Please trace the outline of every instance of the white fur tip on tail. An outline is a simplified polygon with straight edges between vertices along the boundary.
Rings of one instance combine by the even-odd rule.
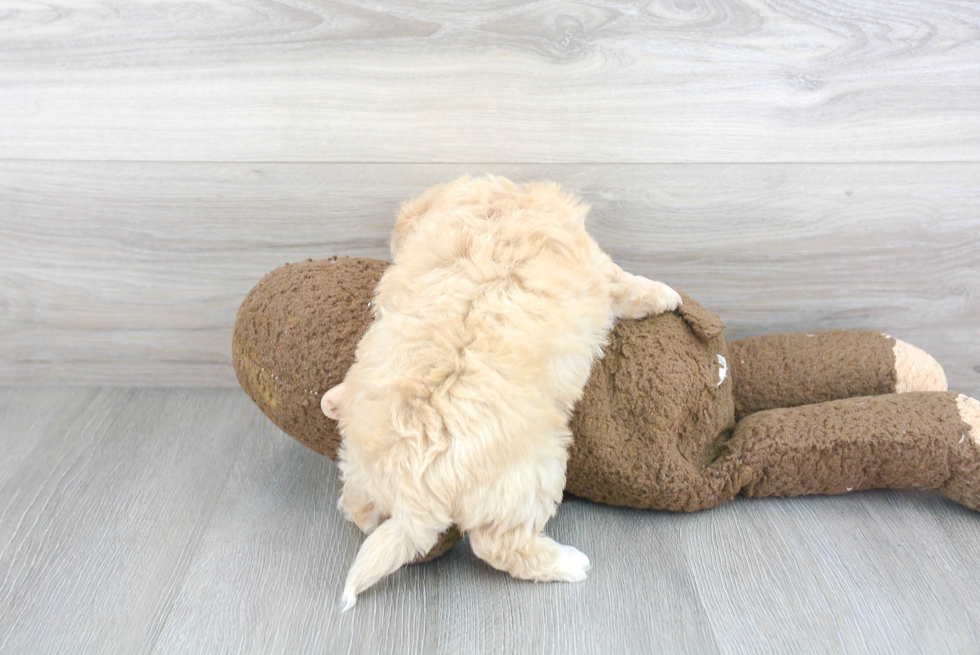
[[[342,599],[342,604],[341,611],[346,612],[352,608],[356,603],[357,596],[353,589],[346,589],[343,594]]]

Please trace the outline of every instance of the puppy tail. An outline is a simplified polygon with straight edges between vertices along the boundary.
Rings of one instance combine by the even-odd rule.
[[[427,524],[409,519],[405,516],[396,514],[384,522],[365,539],[348,574],[342,599],[344,612],[354,606],[358,594],[375,584],[380,579],[392,573],[418,556],[429,551],[435,544],[440,535],[450,524]]]

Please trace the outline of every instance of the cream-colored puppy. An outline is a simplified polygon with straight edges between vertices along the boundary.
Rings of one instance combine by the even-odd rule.
[[[343,383],[325,393],[321,405],[325,414],[338,420],[343,439],[340,455],[343,489],[339,506],[368,535],[349,572],[343,596],[345,610],[355,603],[357,594],[428,550],[452,523],[468,534],[473,552],[487,563],[514,576],[535,581],[582,581],[591,565],[585,554],[542,535],[562,496],[570,434],[568,420],[617,317],[637,318],[677,308],[680,296],[664,284],[624,272],[597,245],[583,227],[589,207],[551,183],[517,185],[501,177],[466,178],[435,187],[401,207],[390,245],[394,263],[382,276],[372,306],[374,321],[357,347],[356,358]]]

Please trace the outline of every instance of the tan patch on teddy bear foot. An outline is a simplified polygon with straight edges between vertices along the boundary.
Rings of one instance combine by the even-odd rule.
[[[970,426],[968,436],[976,443],[980,446],[980,401],[962,394],[958,394],[956,401],[960,416],[963,421]]]
[[[947,391],[948,387],[946,375],[940,364],[930,355],[924,351],[908,343],[895,339],[893,350],[895,358],[895,372],[896,376],[895,393],[904,393],[920,391]]]
[[[958,436],[953,435],[957,440],[950,450],[950,476],[940,490],[951,499],[972,510],[980,512],[980,401],[958,393],[956,399],[957,410],[963,424],[960,427]]]

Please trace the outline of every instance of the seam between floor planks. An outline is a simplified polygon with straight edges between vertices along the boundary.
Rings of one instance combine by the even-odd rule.
[[[306,652],[350,646],[351,652],[626,652],[660,647],[669,652],[841,651],[846,652],[958,652],[976,643],[980,614],[973,592],[980,581],[977,515],[929,492],[875,492],[832,497],[740,500],[709,512],[677,514],[625,510],[582,502],[566,503],[548,527],[549,535],[587,551],[595,564],[588,580],[580,585],[533,585],[516,581],[482,564],[464,546],[434,563],[397,572],[362,597],[352,614],[336,611],[343,578],[362,537],[338,513],[335,502],[339,484],[334,465],[277,432],[240,391],[218,390],[21,390],[0,389],[0,443],[35,433],[37,444],[5,469],[0,461],[0,488],[47,494],[71,490],[26,518],[43,529],[25,543],[8,510],[0,514],[0,538],[11,529],[31,557],[15,559],[18,587],[0,586],[4,599],[14,590],[21,604],[0,613],[0,630],[13,650],[51,650],[55,642],[103,652]],[[111,527],[127,516],[169,517],[170,493],[186,484],[209,487],[210,510],[199,513],[183,552],[168,552],[165,529],[132,542],[135,531]],[[93,448],[71,443],[89,420],[100,419]],[[156,585],[140,586],[147,572],[158,568],[161,557],[177,563]],[[177,505],[193,512],[195,489],[185,488]],[[105,592],[128,588],[129,602],[123,605]],[[208,461],[223,465],[222,480],[213,479]],[[127,499],[144,496],[135,515]],[[130,614],[137,607],[146,607],[152,615]],[[17,495],[2,495],[22,508]],[[143,544],[127,554],[125,545]]]

